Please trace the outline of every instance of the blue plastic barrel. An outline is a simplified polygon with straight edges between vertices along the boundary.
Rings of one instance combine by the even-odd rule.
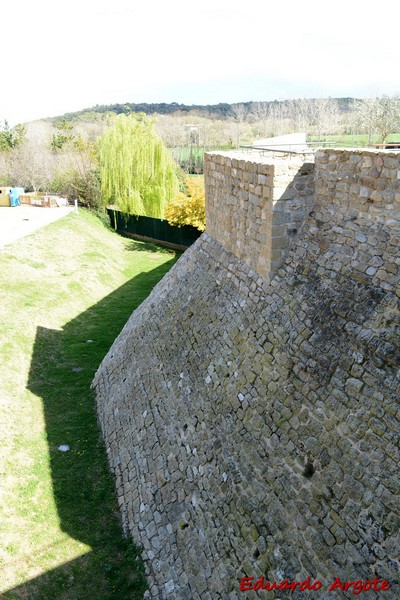
[[[20,205],[20,201],[19,196],[24,193],[24,188],[11,188],[9,196],[10,198],[10,206],[13,207],[18,206]]]

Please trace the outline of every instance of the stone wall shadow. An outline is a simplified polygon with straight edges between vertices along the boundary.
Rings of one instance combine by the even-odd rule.
[[[141,273],[65,325],[61,331],[38,327],[36,335],[29,374],[28,389],[42,398],[50,460],[53,492],[62,531],[91,547],[91,551],[82,556],[0,595],[0,599],[65,600],[87,598],[124,600],[142,597],[146,585],[140,561],[135,560],[141,551],[123,538],[114,484],[110,474],[95,410],[94,398],[90,386],[98,366],[133,311],[147,296],[152,288],[165,274],[176,260],[175,258],[149,272]],[[63,452],[58,449],[63,445],[68,445],[70,450]],[[129,564],[131,568],[121,567],[121,563]],[[98,578],[93,582],[93,573],[98,573]]]

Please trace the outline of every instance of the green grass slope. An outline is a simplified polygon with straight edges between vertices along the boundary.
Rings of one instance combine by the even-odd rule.
[[[117,504],[97,423],[90,383],[99,364],[131,313],[176,260],[176,254],[155,246],[125,239],[105,227],[91,215],[82,210],[79,215],[72,214],[3,249],[0,253],[0,423],[1,430],[0,575],[2,598],[9,600],[23,598],[35,600],[123,600],[141,598],[145,587],[142,565],[137,548],[122,537]],[[57,448],[65,443],[70,451],[62,452]]]

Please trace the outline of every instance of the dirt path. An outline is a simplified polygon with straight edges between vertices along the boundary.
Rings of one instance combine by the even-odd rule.
[[[27,206],[19,206],[17,207],[0,207],[0,248],[15,241],[16,240],[30,234],[36,230],[68,214],[75,209],[72,207],[67,207],[47,208]]]

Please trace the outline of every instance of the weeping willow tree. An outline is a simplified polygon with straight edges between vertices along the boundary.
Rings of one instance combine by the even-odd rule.
[[[99,142],[99,156],[102,200],[105,205],[113,205],[123,212],[160,218],[164,218],[164,209],[179,191],[179,182],[177,174],[178,167],[172,159],[163,143],[154,130],[153,122],[143,114],[117,115],[113,125],[108,129]]]

